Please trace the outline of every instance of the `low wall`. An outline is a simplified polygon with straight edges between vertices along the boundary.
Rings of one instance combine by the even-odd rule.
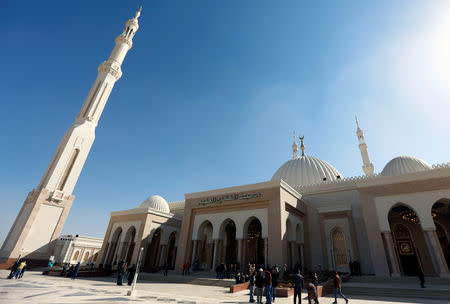
[[[83,271],[85,270],[80,270],[77,276],[80,277],[100,277],[109,276],[111,273],[109,271],[105,270],[89,270]],[[61,276],[61,270],[44,270],[42,274],[44,275],[53,276]],[[68,272],[67,272],[65,276],[68,276]]]
[[[249,289],[250,283],[248,282],[244,282],[246,283],[235,284],[231,286],[230,287],[230,293],[234,293],[239,292],[246,289]]]

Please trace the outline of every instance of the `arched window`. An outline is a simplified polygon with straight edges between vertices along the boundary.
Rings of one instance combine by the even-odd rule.
[[[86,252],[83,259],[83,262],[86,262],[87,261],[89,256],[89,252]]]
[[[95,253],[93,258],[93,262],[97,262],[96,261],[98,257],[98,253],[99,252]]]
[[[341,228],[337,228],[332,231],[333,250],[335,263],[337,267],[343,267],[348,266],[349,261],[348,256],[345,237],[344,233]]]
[[[73,260],[78,260],[79,254],[80,253],[78,250],[74,253]]]

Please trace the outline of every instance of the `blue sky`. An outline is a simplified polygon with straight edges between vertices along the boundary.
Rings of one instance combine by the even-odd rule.
[[[122,67],[123,75],[114,88],[96,131],[96,139],[74,192],[76,198],[62,233],[103,237],[111,212],[135,207],[150,195],[160,194],[169,201],[182,200],[185,193],[265,181],[290,157],[293,131],[305,135],[306,153],[326,160],[347,177],[362,174],[354,120],[356,114],[365,133],[370,156],[377,172],[392,158],[399,155],[417,156],[432,164],[449,161],[450,133],[448,128],[450,63],[450,5],[445,1],[332,1],[309,4],[298,1],[145,1],[140,21],[140,28]],[[37,186],[60,140],[78,112],[97,74],[97,66],[110,55],[116,37],[141,3],[137,1],[1,1],[0,6],[0,25],[4,39],[0,51],[1,140],[0,159],[0,243],[4,240],[28,192]]]

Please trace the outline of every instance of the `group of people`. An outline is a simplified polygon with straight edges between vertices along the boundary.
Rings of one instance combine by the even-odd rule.
[[[278,287],[279,275],[279,270],[277,266],[271,267],[273,268],[268,267],[264,270],[263,268],[259,268],[258,273],[253,265],[252,266],[249,271],[250,293],[250,298],[249,302],[255,302],[254,296],[256,295],[256,303],[262,303],[263,291],[265,296],[267,304],[275,302],[276,296],[276,288]]]
[[[127,262],[125,260],[121,260],[118,262],[118,266],[117,270],[118,274],[117,285],[122,286],[125,276],[127,276],[127,285],[131,286],[132,283],[136,272],[136,266],[133,264],[131,268],[128,268]]]
[[[67,276],[71,277],[72,280],[74,280],[77,278],[79,270],[81,265],[79,261],[78,263],[74,265],[70,265],[69,263],[64,263],[63,268],[60,274],[60,276]]]
[[[349,265],[350,273],[353,277],[353,275],[357,276],[361,276],[361,265],[359,261],[355,260],[350,260]]]
[[[249,271],[250,293],[250,297],[249,302],[254,303],[256,294],[256,303],[261,304],[263,296],[264,295],[266,299],[266,304],[270,304],[276,300],[276,289],[279,285],[280,276],[279,267],[275,266],[271,268],[267,267],[265,270],[261,267],[257,272],[253,266]],[[305,279],[299,269],[293,277],[290,284],[294,291],[294,304],[301,303],[302,291],[306,287],[307,293],[308,304],[319,304],[317,289],[319,282],[319,278],[316,272],[312,274],[310,281],[306,286],[305,281]],[[334,304],[337,304],[337,296],[340,295],[345,301],[347,303],[349,302],[348,298],[343,294],[341,286],[341,279],[338,272],[334,272],[333,278],[334,294],[335,299]]]
[[[14,264],[11,269],[11,271],[7,278],[8,279],[21,279],[27,267],[26,261],[25,260],[21,261],[19,258]]]

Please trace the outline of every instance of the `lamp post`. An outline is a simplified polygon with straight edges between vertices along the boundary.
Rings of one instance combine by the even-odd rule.
[[[144,248],[142,246],[139,251],[138,260],[136,266],[136,271],[134,275],[133,281],[131,287],[131,288],[127,293],[128,296],[133,296],[135,293],[135,288],[139,271],[141,260]]]

